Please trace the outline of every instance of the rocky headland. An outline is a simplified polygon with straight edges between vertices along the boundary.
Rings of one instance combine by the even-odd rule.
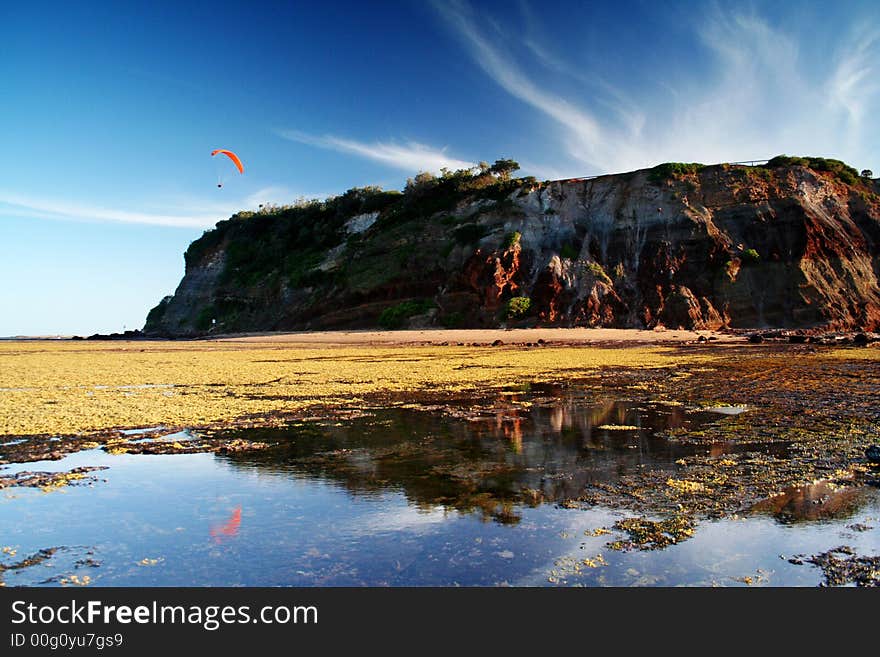
[[[493,166],[417,177],[401,192],[359,187],[332,199],[237,213],[192,243],[185,254],[185,274],[174,294],[163,299],[148,315],[143,335],[157,337],[190,337],[238,332],[384,328],[596,327],[694,329],[785,329],[802,333],[837,331],[871,332],[880,329],[880,184],[835,159],[779,157],[759,166],[669,163],[649,169],[585,179],[546,181],[511,177],[517,163],[501,159]]]

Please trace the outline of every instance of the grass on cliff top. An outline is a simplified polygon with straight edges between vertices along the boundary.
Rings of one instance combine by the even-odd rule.
[[[658,368],[710,360],[712,356],[655,348],[546,347],[538,349],[420,346],[304,347],[266,343],[250,344],[207,342],[146,342],[78,343],[50,342],[0,343],[0,435],[72,434],[118,427],[177,426],[199,427],[214,426],[257,414],[297,412],[315,405],[353,406],[367,397],[385,393],[480,391],[533,381],[562,381],[582,378],[599,368]]]
[[[862,181],[856,169],[837,159],[809,156],[802,157],[782,155],[778,155],[768,161],[762,168],[771,169],[790,166],[803,166],[816,171],[829,172],[840,180],[849,185],[854,185]]]
[[[827,172],[848,185],[854,185],[866,182],[856,169],[839,160],[821,157],[777,155],[763,164],[754,166],[754,170],[767,172],[777,168],[796,166],[802,166],[818,172]],[[661,183],[665,181],[700,172],[708,166],[701,163],[667,162],[656,166],[649,170],[648,179],[654,183]]]

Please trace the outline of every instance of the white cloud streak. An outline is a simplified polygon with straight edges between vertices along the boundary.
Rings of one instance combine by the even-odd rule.
[[[783,31],[756,15],[711,8],[694,22],[695,42],[703,48],[711,68],[709,76],[696,80],[696,71],[663,71],[662,77],[678,82],[656,87],[666,91],[658,96],[657,89],[627,89],[607,83],[595,71],[568,64],[535,38],[532,24],[524,36],[505,34],[503,40],[493,22],[483,29],[478,16],[464,0],[433,3],[438,13],[463,43],[476,64],[504,91],[535,109],[559,129],[559,141],[571,159],[582,167],[582,175],[630,170],[673,160],[715,162],[755,159],[785,153],[840,157],[856,165],[877,156],[876,140],[867,139],[867,117],[876,111],[880,85],[876,63],[880,49],[880,31],[863,29],[841,38],[838,51],[829,53],[830,71],[809,70],[797,36]],[[589,102],[554,91],[542,77],[527,72],[504,44],[520,44],[525,55],[548,70],[568,77],[573,82],[568,89],[591,90]],[[527,24],[535,21],[524,5]],[[570,169],[557,160],[553,167]]]
[[[208,214],[187,214],[183,215],[173,214],[134,212],[129,210],[109,208],[56,199],[35,198],[0,190],[0,214],[76,221],[105,221],[132,224],[145,224],[181,228],[205,228],[213,226],[216,222],[231,214],[236,210],[230,209],[225,216],[220,216],[216,213]]]
[[[839,56],[835,70],[829,80],[827,90],[832,107],[843,108],[852,122],[860,124],[865,116],[873,98],[880,92],[880,82],[873,66],[880,46],[880,31],[860,31],[853,40],[854,48]]]
[[[188,196],[174,197],[167,202],[179,210],[174,214],[159,212],[137,212],[116,208],[111,208],[67,200],[37,197],[19,194],[0,189],[0,215],[74,221],[90,221],[153,225],[180,228],[208,228],[242,210],[257,211],[261,205],[285,205],[304,199],[326,199],[334,194],[298,194],[287,187],[279,185],[270,185],[259,189],[242,198],[223,202]]]
[[[435,3],[436,8],[458,34],[462,36],[472,53],[475,60],[493,80],[510,94],[544,113],[568,129],[571,135],[585,145],[596,144],[600,138],[600,128],[598,120],[589,112],[576,106],[567,100],[539,87],[512,63],[511,58],[507,57],[500,48],[483,35],[476,25],[473,13],[467,5],[461,2],[451,2],[447,4]]]
[[[437,173],[443,168],[448,168],[453,170],[473,167],[474,163],[447,156],[444,149],[439,150],[416,142],[407,142],[403,144],[375,142],[366,143],[330,135],[316,136],[293,130],[280,130],[276,133],[285,139],[325,149],[353,155],[378,162],[391,167],[413,173],[424,171]]]

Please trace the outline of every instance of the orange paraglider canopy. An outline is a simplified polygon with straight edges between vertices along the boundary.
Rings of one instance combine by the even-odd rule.
[[[241,174],[243,172],[243,166],[240,159],[236,154],[228,150],[219,149],[212,151],[211,155],[214,156],[220,152],[230,158]]]

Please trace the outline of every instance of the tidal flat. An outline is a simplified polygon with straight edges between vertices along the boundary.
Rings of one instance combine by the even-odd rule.
[[[0,580],[7,585],[199,585],[756,586],[876,586],[880,581],[880,469],[865,453],[880,441],[880,348],[870,347],[696,342],[580,344],[543,338],[538,342],[315,343],[266,338],[243,340],[165,341],[0,341]]]

